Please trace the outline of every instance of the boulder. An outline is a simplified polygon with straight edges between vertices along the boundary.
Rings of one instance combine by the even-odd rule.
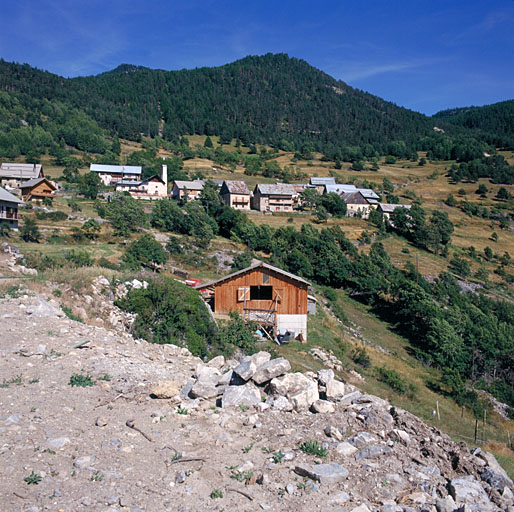
[[[504,479],[506,484],[511,487],[514,487],[513,481],[509,477],[505,470],[503,468],[498,462],[493,454],[484,450],[480,450],[478,456],[485,461],[492,472],[500,476]]]
[[[218,369],[221,370],[225,364],[225,359],[223,355],[219,355],[210,360],[207,364],[209,367],[213,367]]]
[[[398,429],[393,429],[389,435],[392,440],[397,441],[405,445],[408,445],[410,441],[410,435],[406,432],[404,430]]]
[[[330,437],[339,441],[342,441],[343,437],[341,430],[331,425],[325,427],[324,432],[327,437]]]
[[[495,509],[480,483],[473,476],[467,476],[463,477],[455,478],[450,482],[449,490],[458,508],[464,505],[469,505],[470,510],[477,511],[490,511]]]
[[[216,386],[221,378],[221,372],[216,368],[202,365],[198,365],[196,369],[195,374],[197,381],[201,382],[206,385]]]
[[[345,386],[342,382],[335,380],[330,380],[326,386],[326,396],[327,400],[333,401],[337,401],[341,400],[344,396]]]
[[[260,391],[256,387],[250,384],[239,386],[230,386],[226,387],[222,397],[222,407],[245,405],[249,406],[258,405],[261,401]]]
[[[440,498],[436,500],[436,508],[437,512],[453,512],[458,508],[453,498],[449,495],[444,498]]]
[[[290,401],[294,409],[298,411],[309,408],[315,401],[319,399],[319,395],[317,383],[311,380],[301,373],[291,373],[272,380],[270,387],[273,394],[284,396]]]
[[[271,358],[271,354],[267,352],[263,351],[261,351],[257,353],[250,356],[251,359],[255,364],[258,367],[268,362]]]
[[[288,360],[284,358],[278,358],[269,361],[259,366],[253,376],[253,381],[258,384],[262,384],[288,372],[292,368]]]
[[[165,381],[160,381],[152,388],[151,392],[151,396],[160,399],[169,399],[180,394],[179,387],[175,381],[169,380],[163,380]]]
[[[216,397],[221,392],[220,388],[213,385],[204,383],[201,381],[197,381],[192,387],[190,392],[190,396],[194,398],[202,398],[207,399]]]
[[[318,399],[312,404],[311,409],[313,412],[318,413],[333,413],[335,410],[335,406],[331,402],[324,400],[320,400]]]
[[[254,375],[257,369],[257,367],[253,360],[249,358],[244,359],[233,371],[238,376],[245,381],[250,380]]]
[[[329,383],[328,382],[334,379],[334,374],[333,370],[329,369],[322,369],[317,372],[317,378],[320,385],[325,386]]]
[[[304,464],[296,466],[294,471],[300,476],[304,476],[324,484],[335,484],[344,480],[348,476],[349,470],[337,463],[330,463],[328,464]]]

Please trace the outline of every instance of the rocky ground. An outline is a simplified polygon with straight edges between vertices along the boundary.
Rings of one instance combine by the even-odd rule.
[[[170,345],[152,345],[132,338],[117,321],[117,329],[90,325],[69,319],[52,296],[34,291],[0,298],[0,510],[4,511],[116,511],[285,510],[356,511],[514,511],[513,484],[491,454],[479,451],[472,454],[464,444],[455,444],[449,437],[423,423],[414,416],[336,379],[330,369],[314,374],[291,373],[286,359],[273,360],[263,352],[241,361],[227,361],[220,357],[206,364],[182,348]],[[95,298],[102,283],[96,282],[96,290],[84,294]]]

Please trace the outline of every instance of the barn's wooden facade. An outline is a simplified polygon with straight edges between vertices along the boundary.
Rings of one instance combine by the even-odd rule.
[[[255,265],[229,275],[216,281],[198,286],[204,296],[209,301],[215,316],[223,316],[233,311],[241,314],[244,319],[255,321],[264,328],[270,328],[274,335],[288,331],[296,336],[301,335],[304,340],[307,336],[307,324],[308,282],[299,277],[267,264],[260,262]]]

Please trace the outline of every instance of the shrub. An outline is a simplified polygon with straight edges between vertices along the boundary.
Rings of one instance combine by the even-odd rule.
[[[123,256],[123,260],[128,268],[135,270],[139,269],[142,266],[151,267],[165,263],[168,259],[168,255],[159,242],[155,239],[153,235],[146,233],[137,240],[131,242]]]
[[[354,349],[351,354],[351,357],[354,362],[359,365],[365,368],[369,368],[371,365],[371,361],[369,356],[365,348],[361,346],[361,348]]]
[[[392,389],[398,393],[404,394],[408,391],[408,387],[401,376],[394,370],[383,367],[376,368],[377,379],[385,383]]]
[[[95,383],[90,375],[85,375],[73,373],[70,379],[68,384],[73,387],[84,387],[93,386]]]

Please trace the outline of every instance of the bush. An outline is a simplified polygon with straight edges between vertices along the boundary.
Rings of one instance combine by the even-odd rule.
[[[245,322],[238,313],[233,312],[230,316],[230,321],[219,329],[216,336],[216,346],[227,355],[233,352],[234,346],[242,349],[244,353],[249,354],[255,353],[256,349],[255,340],[255,335],[256,325],[251,322]]]
[[[212,321],[205,304],[197,291],[187,287],[172,279],[163,277],[163,278],[151,280],[146,289],[132,289],[124,299],[116,301],[116,305],[125,310],[137,314],[133,327],[134,334],[153,343],[169,343],[188,347],[195,356],[205,357],[209,354],[208,345],[213,341],[215,334],[215,325]]]
[[[65,260],[74,266],[79,267],[86,267],[94,265],[94,259],[85,251],[78,251],[72,250],[65,254]]]
[[[391,370],[383,367],[376,368],[377,379],[387,384],[393,390],[400,394],[404,394],[408,391],[408,387],[401,376],[394,370]]]
[[[137,240],[131,242],[123,256],[123,260],[128,268],[135,270],[139,269],[141,266],[150,267],[163,264],[167,261],[168,255],[159,242],[155,239],[153,235],[146,233]]]
[[[364,368],[369,368],[371,365],[371,361],[369,356],[365,348],[361,346],[361,348],[354,349],[351,354],[351,357],[354,362]]]

